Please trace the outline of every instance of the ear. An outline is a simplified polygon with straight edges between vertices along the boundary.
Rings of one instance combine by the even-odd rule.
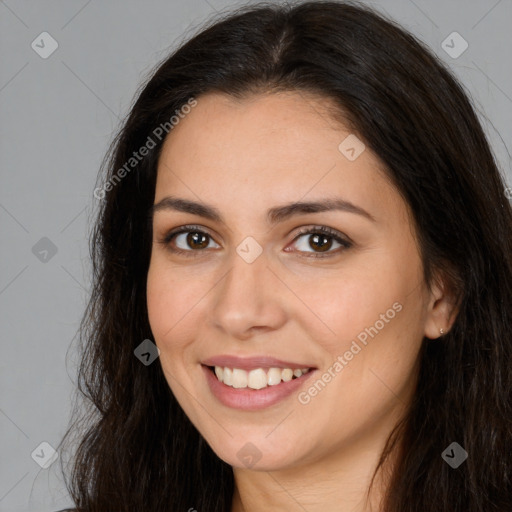
[[[457,299],[454,286],[450,284],[448,277],[438,272],[434,278],[427,308],[424,336],[431,339],[436,339],[446,334],[451,328],[455,320],[459,310],[459,304],[457,304]],[[443,333],[439,332],[443,328]]]

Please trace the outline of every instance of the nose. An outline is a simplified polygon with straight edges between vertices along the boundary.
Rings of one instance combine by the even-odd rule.
[[[277,272],[269,267],[269,262],[264,250],[253,262],[248,263],[235,251],[229,262],[230,268],[217,286],[212,291],[212,299],[211,320],[215,328],[222,330],[225,336],[242,340],[247,340],[257,334],[278,329],[286,322],[287,315],[286,302],[286,295],[283,283],[276,277]]]

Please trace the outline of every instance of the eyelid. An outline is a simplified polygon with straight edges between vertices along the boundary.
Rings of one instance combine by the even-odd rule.
[[[203,233],[207,235],[211,238],[214,239],[213,235],[210,233],[209,229],[205,227],[200,225],[187,224],[171,229],[170,231],[166,231],[162,238],[158,242],[165,243],[169,243],[172,238],[176,235],[193,231],[195,232],[199,232]]]
[[[294,240],[295,240],[302,235],[306,234],[310,234],[321,233],[337,238],[344,242],[349,243],[353,243],[351,239],[343,233],[335,229],[328,226],[322,225],[312,225],[314,226],[303,227],[299,228],[299,230],[296,234]]]

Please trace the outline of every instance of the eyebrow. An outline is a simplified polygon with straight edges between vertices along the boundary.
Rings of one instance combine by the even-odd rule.
[[[342,211],[360,215],[375,223],[377,221],[372,215],[362,208],[348,201],[341,198],[328,198],[321,201],[295,202],[272,208],[267,211],[267,219],[270,224],[274,224],[285,221],[293,216],[302,214],[332,211]],[[157,212],[167,210],[178,211],[197,215],[216,222],[224,223],[224,220],[219,210],[212,206],[186,199],[168,196],[150,207],[148,215],[152,216]]]

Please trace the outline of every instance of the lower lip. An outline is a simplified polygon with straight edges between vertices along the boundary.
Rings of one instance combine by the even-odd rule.
[[[234,388],[219,381],[212,371],[206,366],[202,365],[208,384],[213,395],[224,405],[232,408],[246,410],[260,410],[278,403],[286,398],[299,389],[314,372],[312,368],[308,373],[287,382],[281,382],[280,384],[256,390],[249,388]]]

